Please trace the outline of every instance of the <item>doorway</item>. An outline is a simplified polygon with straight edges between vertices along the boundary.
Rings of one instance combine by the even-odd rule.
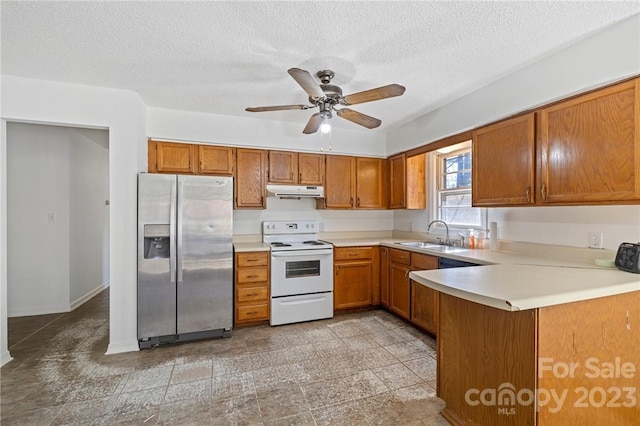
[[[7,304],[9,349],[33,333],[51,324],[65,312],[72,311],[109,287],[109,134],[107,130],[9,122],[6,129],[7,173]]]

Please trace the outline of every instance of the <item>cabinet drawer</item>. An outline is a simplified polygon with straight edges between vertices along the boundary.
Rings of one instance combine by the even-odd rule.
[[[252,287],[238,288],[236,298],[237,296],[237,302],[268,301],[268,290],[266,285],[264,286],[256,287]]]
[[[373,247],[348,247],[346,248],[336,248],[334,251],[334,260],[343,260],[366,259],[371,259],[373,256]]]
[[[269,254],[268,250],[263,252],[237,253],[237,263],[236,267],[243,268],[243,267],[266,266],[268,265]]]
[[[249,306],[242,306],[236,308],[236,321],[239,322],[244,321],[261,320],[268,319],[268,305],[266,302],[265,304],[261,304]]]
[[[413,253],[412,262],[412,266],[416,269],[421,270],[425,270],[438,269],[438,257],[429,255],[419,254]]]
[[[405,265],[411,265],[411,252],[403,250],[394,249],[390,249],[390,261],[393,263],[397,263]]]
[[[250,268],[248,269],[237,269],[237,276],[236,281],[238,284],[247,283],[260,282],[264,282],[268,280],[268,270],[265,268]]]

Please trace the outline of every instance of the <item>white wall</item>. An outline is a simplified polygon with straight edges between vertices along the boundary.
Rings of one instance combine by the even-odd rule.
[[[137,350],[136,323],[136,245],[137,173],[146,169],[146,113],[144,105],[137,94],[128,91],[46,81],[3,75],[1,83],[2,123],[16,121],[67,125],[74,127],[109,129],[110,269],[109,274],[111,283],[110,298],[110,341],[107,353],[113,353]],[[6,337],[6,308],[3,301],[1,305],[0,355],[3,363],[9,360]],[[6,241],[6,196],[3,184],[0,204],[4,209],[0,213],[2,219],[0,240],[4,245]],[[6,295],[7,284],[6,273],[6,250],[3,246],[0,262],[1,272],[0,294]],[[6,132],[2,132],[2,137],[0,157],[5,159]],[[0,172],[3,183],[6,178],[6,165]]]
[[[68,129],[70,153],[69,184],[70,191],[69,204],[70,217],[69,254],[70,267],[69,294],[70,309],[74,309],[107,286],[109,281],[109,206],[105,204],[109,197],[109,169],[108,132],[103,130],[77,129]]]
[[[9,160],[7,169],[8,231],[8,316],[19,316],[44,314],[69,311],[69,280],[70,276],[69,259],[69,173],[70,163],[68,133],[65,128],[52,126],[36,126],[17,123],[7,123],[7,155]]]
[[[517,71],[512,74],[430,113],[388,134],[387,152],[391,154],[425,144],[499,119],[585,90],[640,73],[640,14],[628,19],[554,53]],[[509,240],[583,247],[588,247],[588,232],[603,232],[605,248],[615,250],[622,241],[640,241],[640,206],[585,206],[583,207],[501,208],[488,210],[488,220],[499,222],[499,238]],[[409,231],[413,222],[415,231],[424,232],[430,219],[426,211],[395,211],[394,216],[394,230]]]
[[[266,210],[234,210],[234,220],[233,229],[234,235],[241,235],[245,234],[258,235],[262,233],[262,222],[277,220],[315,220],[319,222],[321,232],[384,231],[389,231],[393,229],[393,212],[385,210],[315,210],[315,200],[311,199],[290,200],[273,197],[268,197]]]
[[[537,106],[640,73],[640,15],[636,15],[553,53],[516,71],[511,74],[423,116],[387,134],[387,155],[397,153],[438,140],[444,137],[480,126]]]
[[[192,112],[154,108],[147,108],[147,130],[149,137],[162,139],[223,145],[316,152],[322,149],[328,153],[386,157],[385,134],[373,131],[353,130],[340,128],[332,133],[330,139],[318,132],[311,135],[302,134],[303,126],[294,123],[280,122],[252,117],[240,117]],[[333,151],[327,151],[330,145]]]
[[[104,288],[108,281],[108,232],[109,228],[108,207],[103,204],[108,197],[108,132],[103,130],[81,129],[20,123],[7,123],[8,237],[8,317],[70,311]]]

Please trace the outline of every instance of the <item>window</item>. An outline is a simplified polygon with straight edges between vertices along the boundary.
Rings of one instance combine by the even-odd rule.
[[[433,217],[444,221],[452,227],[463,228],[483,228],[485,209],[472,207],[472,155],[470,143],[468,142],[452,147],[457,150],[445,149],[434,153],[436,176],[434,188],[435,200],[434,204],[436,211],[432,212]]]

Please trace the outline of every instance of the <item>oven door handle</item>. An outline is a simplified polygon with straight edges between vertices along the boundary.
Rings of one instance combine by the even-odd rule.
[[[272,252],[270,256],[280,258],[283,257],[306,256],[332,255],[334,249],[318,249],[316,250],[294,250],[278,252]]]

